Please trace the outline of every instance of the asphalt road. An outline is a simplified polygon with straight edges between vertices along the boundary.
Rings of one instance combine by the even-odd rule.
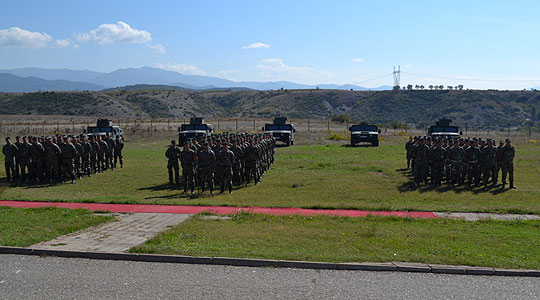
[[[449,275],[421,274],[392,272],[338,271],[266,268],[256,268],[198,265],[113,261],[9,255],[0,255],[0,299],[7,299],[269,299],[438,299],[540,299],[540,278],[534,278]]]

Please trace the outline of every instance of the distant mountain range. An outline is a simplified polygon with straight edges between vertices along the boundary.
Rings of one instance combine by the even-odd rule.
[[[383,86],[371,89],[354,85],[340,85],[330,84],[308,85],[285,81],[271,82],[238,82],[216,77],[193,75],[187,75],[172,71],[149,67],[119,69],[109,73],[98,72],[87,70],[53,69],[31,68],[21,68],[5,70],[0,70],[0,91],[7,92],[21,92],[48,91],[73,91],[88,90],[92,91],[138,85],[165,85],[197,90],[224,88],[264,90],[289,89],[313,89],[318,88],[322,89],[357,90],[389,90],[392,86]]]

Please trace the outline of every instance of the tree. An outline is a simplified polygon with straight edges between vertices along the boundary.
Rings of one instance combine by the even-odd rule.
[[[429,88],[431,90],[433,90],[434,86],[433,85],[429,85],[428,89]]]
[[[412,84],[408,84],[407,86],[407,90],[409,90],[409,91],[413,89],[413,85]]]
[[[448,90],[453,90],[453,86],[447,86]]]
[[[425,86],[424,88],[424,85],[420,85],[420,89],[423,90],[424,90]]]
[[[443,85],[439,85],[439,89],[442,90],[444,89],[444,86]]]
[[[463,90],[463,84],[462,86],[461,84],[457,86],[457,89],[462,90]]]

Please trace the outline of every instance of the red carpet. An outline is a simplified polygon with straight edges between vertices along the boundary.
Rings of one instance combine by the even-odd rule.
[[[405,217],[418,218],[436,218],[436,215],[432,212],[381,211],[352,210],[336,209],[314,209],[292,208],[241,207],[213,206],[193,206],[171,205],[124,204],[88,203],[54,202],[13,201],[4,200],[0,200],[0,206],[5,206],[22,208],[45,207],[54,207],[75,209],[79,208],[97,211],[95,210],[123,213],[169,213],[192,214],[203,212],[208,212],[216,214],[232,214],[244,211],[254,213],[277,215],[329,215],[355,217],[364,217],[368,215]]]

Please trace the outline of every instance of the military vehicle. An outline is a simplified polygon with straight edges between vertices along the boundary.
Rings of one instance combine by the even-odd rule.
[[[179,127],[179,131],[178,135],[179,137],[178,144],[183,145],[185,141],[187,141],[190,139],[197,139],[201,137],[205,139],[209,137],[213,134],[213,130],[211,124],[205,124],[204,118],[198,117],[191,117],[189,124],[183,124]]]
[[[458,131],[458,127],[450,125],[452,121],[451,119],[442,118],[433,125],[428,128],[428,135],[432,137],[433,138],[437,137],[438,138],[459,138],[462,133],[461,131]]]
[[[123,137],[124,138],[122,129],[118,126],[114,125],[112,125],[112,121],[107,119],[98,119],[97,122],[96,126],[88,126],[87,129],[86,134],[87,132],[88,137],[95,136],[104,136],[108,133],[112,138],[116,138],[116,136],[119,136],[123,141]]]
[[[351,146],[354,146],[359,143],[371,143],[372,146],[379,146],[379,135],[381,132],[376,125],[371,125],[367,123],[361,123],[356,125],[352,125],[349,129],[351,133],[350,142]]]
[[[265,134],[269,134],[274,137],[278,141],[283,143],[287,146],[294,145],[294,134],[296,131],[293,124],[287,123],[287,117],[275,117],[272,124],[265,124],[262,130]]]

